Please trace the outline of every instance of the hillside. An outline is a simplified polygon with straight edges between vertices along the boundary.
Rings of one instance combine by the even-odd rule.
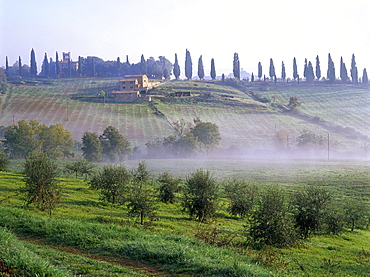
[[[100,91],[109,91],[115,89],[118,78],[106,79],[52,79],[36,84],[12,85],[10,91],[1,98],[1,125],[6,126],[23,119],[28,121],[33,119],[47,125],[61,122],[72,133],[75,140],[80,140],[85,131],[93,131],[100,134],[108,124],[114,126],[135,145],[144,151],[146,142],[173,134],[171,123],[181,119],[191,121],[196,117],[216,123],[219,127],[222,138],[220,149],[234,148],[249,151],[274,149],[276,131],[283,131],[287,133],[289,147],[294,148],[298,135],[305,129],[325,137],[329,134],[331,151],[363,156],[368,143],[370,111],[368,88],[338,85],[333,86],[323,85],[313,86],[290,84],[267,84],[262,82],[250,83],[239,86],[229,86],[219,81],[190,81],[174,81],[166,82],[154,90],[151,103],[104,103],[102,98],[97,97]],[[289,101],[290,95],[297,95],[302,103],[297,112],[288,112],[283,108]],[[181,91],[190,91],[193,97],[172,97],[168,95]]]

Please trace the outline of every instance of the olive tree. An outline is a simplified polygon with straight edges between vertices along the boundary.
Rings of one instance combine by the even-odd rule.
[[[34,204],[39,210],[48,210],[51,217],[52,215],[52,211],[62,196],[62,188],[56,180],[57,172],[57,163],[42,152],[32,152],[27,157],[24,164],[24,172],[25,176],[24,178],[25,186],[22,190],[25,194],[26,204]]]
[[[309,187],[297,192],[293,195],[291,203],[292,204],[293,214],[295,220],[295,224],[298,228],[299,232],[302,237],[306,238],[320,229],[322,225],[325,218],[325,213],[332,196],[329,192],[322,188],[318,187]]]
[[[261,197],[259,199],[256,207],[252,212],[250,218],[248,218],[247,233],[250,240],[257,247],[262,247],[266,245],[281,247],[285,247],[289,246],[296,241],[296,235],[292,221],[288,214],[288,211],[284,194],[282,190],[274,186],[272,186],[262,193]]]
[[[176,199],[175,193],[179,191],[179,184],[182,180],[178,178],[174,178],[170,172],[166,171],[159,175],[157,179],[160,185],[159,190],[159,198],[161,202],[166,203],[174,203]]]
[[[133,178],[131,174],[124,165],[117,166],[107,165],[102,168],[102,170],[95,174],[90,182],[91,189],[99,190],[101,194],[101,199],[108,202],[115,204],[121,204],[125,203],[126,199],[126,194],[127,188]]]
[[[198,169],[187,177],[185,182],[183,208],[188,212],[190,216],[202,222],[214,216],[216,208],[218,195],[217,194],[218,190],[216,182],[214,178],[212,177],[210,172],[202,169]]]
[[[243,218],[249,214],[254,206],[257,199],[258,193],[258,188],[254,185],[250,184],[243,180],[236,180],[236,179],[226,183],[224,189],[226,197],[230,200],[230,204],[227,210],[233,215],[238,215]]]
[[[150,176],[150,172],[147,168],[145,162],[140,162],[137,168],[132,171],[132,182],[129,184],[128,189],[126,204],[129,210],[129,214],[134,215],[140,215],[140,224],[143,225],[145,217],[153,216],[157,208],[157,193],[152,184],[152,180]]]

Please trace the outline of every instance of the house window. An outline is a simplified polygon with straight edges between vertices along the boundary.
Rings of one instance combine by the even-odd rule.
[[[122,89],[125,89],[127,87],[123,86]]]
[[[131,89],[133,89],[133,86],[130,86]]]

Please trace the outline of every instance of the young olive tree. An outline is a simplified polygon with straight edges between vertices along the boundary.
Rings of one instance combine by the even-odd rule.
[[[95,166],[90,162],[82,158],[76,161],[68,162],[65,166],[65,170],[68,172],[74,172],[76,176],[76,180],[78,177],[78,175],[85,175],[85,180],[86,180],[88,175],[92,174],[94,172]]]
[[[291,202],[293,210],[293,215],[295,220],[295,224],[298,228],[300,234],[303,238],[307,238],[312,234],[318,231],[321,227],[325,218],[325,212],[329,203],[331,199],[332,195],[324,189],[319,187],[309,187],[301,191],[296,192],[293,196]]]
[[[226,197],[230,200],[230,205],[227,210],[233,215],[237,215],[243,218],[249,214],[252,210],[254,206],[257,199],[258,193],[258,188],[254,185],[250,184],[243,180],[235,180],[230,181],[225,185],[224,189]]]
[[[189,214],[192,218],[196,218],[198,221],[202,222],[214,216],[216,208],[218,195],[217,194],[218,190],[217,185],[215,179],[211,176],[210,172],[200,169],[192,173],[186,178],[185,185],[184,198],[183,207]]]
[[[285,247],[289,246],[296,241],[297,237],[291,219],[289,217],[284,194],[282,190],[276,187],[270,187],[262,194],[257,204],[257,207],[252,211],[251,216],[248,220],[247,233],[249,238],[256,247],[262,247],[266,245],[280,247]]]
[[[52,212],[62,195],[62,188],[56,180],[57,172],[57,165],[55,161],[51,159],[45,154],[41,152],[32,152],[26,158],[24,165],[24,170],[25,178],[24,176],[25,187],[22,189],[25,194],[26,202],[28,204],[34,204],[39,210],[48,210],[50,216],[52,216]]]
[[[131,183],[129,184],[128,189],[126,204],[129,210],[129,214],[134,215],[140,215],[140,224],[144,226],[144,218],[146,217],[153,216],[157,208],[157,193],[152,184],[152,181],[150,176],[150,172],[147,168],[145,162],[140,162],[137,168],[133,170],[132,174],[133,178]]]
[[[179,184],[182,180],[178,178],[174,178],[170,172],[166,171],[159,175],[158,179],[156,180],[160,183],[159,192],[159,198],[161,202],[166,203],[175,203],[176,198],[175,193],[179,192]]]
[[[108,202],[115,204],[123,204],[126,200],[126,193],[128,186],[132,180],[132,176],[125,166],[122,165],[118,166],[106,165],[100,172],[96,173],[90,182],[91,189],[99,190],[101,194],[101,199]]]
[[[5,171],[7,168],[9,164],[9,160],[7,156],[1,148],[0,149],[0,171]]]

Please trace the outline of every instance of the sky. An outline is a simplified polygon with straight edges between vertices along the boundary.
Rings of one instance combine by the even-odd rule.
[[[186,48],[190,51],[193,63],[193,75],[196,75],[198,59],[202,55],[205,73],[209,75],[211,58],[215,59],[217,75],[231,73],[234,53],[238,53],[241,67],[247,72],[257,74],[257,64],[261,61],[264,74],[268,75],[269,59],[273,59],[277,75],[281,74],[281,62],[285,63],[288,78],[292,76],[292,60],[296,57],[299,71],[303,71],[305,57],[315,65],[315,56],[319,56],[324,77],[327,67],[329,52],[338,71],[341,55],[349,70],[352,54],[355,54],[359,73],[365,67],[370,68],[370,0],[354,0],[350,1],[338,0],[253,0],[81,0],[0,0],[0,67],[4,67],[6,55],[11,66],[21,56],[23,63],[29,64],[31,48],[34,48],[39,68],[46,52],[49,57],[55,58],[55,53],[70,52],[73,60],[77,60],[79,56],[96,56],[106,60],[116,60],[118,56],[124,62],[127,54],[131,63],[138,63],[142,54],[146,58],[164,56],[172,62],[177,52],[182,74],[184,70]]]

